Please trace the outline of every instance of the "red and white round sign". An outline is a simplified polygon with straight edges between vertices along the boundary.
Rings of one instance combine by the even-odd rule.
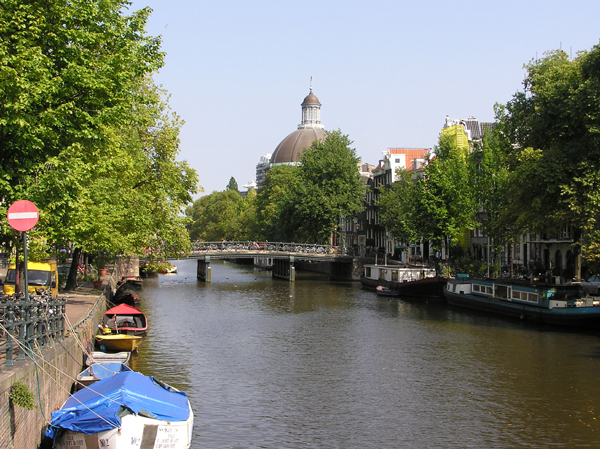
[[[19,200],[12,204],[7,211],[7,219],[10,226],[17,231],[25,232],[33,228],[37,222],[39,217],[39,213],[37,207],[32,202],[25,200]]]

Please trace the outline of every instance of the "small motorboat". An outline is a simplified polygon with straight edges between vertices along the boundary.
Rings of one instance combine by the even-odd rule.
[[[378,286],[376,289],[377,294],[381,296],[399,296],[400,292],[397,290],[393,290],[389,288],[382,286]]]
[[[129,364],[131,353],[123,351],[125,352],[110,353],[99,351],[93,351],[86,359],[86,365],[89,366],[95,363],[120,363],[125,365]]]
[[[176,266],[171,263],[169,263],[159,269],[158,272],[158,273],[163,274],[176,274],[178,270],[177,266]]]
[[[53,440],[53,448],[62,449],[77,447],[91,449],[128,447],[151,448],[188,449],[191,443],[194,416],[188,398],[184,393],[150,376],[146,376],[134,371],[123,371],[97,382],[90,388],[81,389],[72,395],[58,411],[52,413],[52,418],[45,435]]]
[[[102,351],[123,352],[121,351],[132,352],[137,351],[137,349],[141,344],[144,337],[138,335],[116,334],[108,334],[106,335],[98,334],[94,336],[97,345]]]
[[[77,381],[75,384],[75,392],[94,383],[123,371],[132,371],[126,364],[115,362],[102,362],[100,363],[94,363],[90,365],[77,376]]]
[[[131,284],[127,283],[121,283],[118,287],[111,300],[114,305],[125,304],[132,306],[136,306],[141,302],[141,298],[136,294],[137,287]]]
[[[121,277],[121,279],[120,283],[128,283],[140,289],[143,285],[143,280],[140,276],[130,275],[126,275]]]
[[[102,322],[98,325],[103,335],[114,334],[123,334],[145,336],[148,327],[146,318],[142,311],[132,306],[125,304],[121,304],[107,310],[104,315]]]

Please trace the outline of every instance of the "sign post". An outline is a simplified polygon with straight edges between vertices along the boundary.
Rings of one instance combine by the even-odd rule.
[[[7,219],[10,226],[14,229],[23,233],[24,261],[25,269],[24,273],[25,287],[25,298],[29,299],[28,286],[28,277],[27,236],[27,231],[33,228],[36,224],[39,218],[39,212],[37,208],[32,202],[25,200],[19,200],[12,204],[7,211]],[[18,260],[14,266],[18,267]],[[17,269],[14,273],[18,273]]]

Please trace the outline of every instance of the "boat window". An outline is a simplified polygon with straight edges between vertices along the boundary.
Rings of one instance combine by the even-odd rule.
[[[391,279],[393,281],[398,281],[398,272],[397,270],[393,270],[391,274],[392,274]]]
[[[379,275],[379,279],[385,279],[385,274],[387,270],[382,270],[380,269]]]
[[[366,277],[369,277],[370,279],[371,275],[371,267],[367,267],[365,268],[366,272]]]
[[[481,286],[478,284],[473,284],[472,286],[473,292],[480,292],[480,290]]]
[[[538,301],[538,295],[535,293],[533,293],[514,291],[514,289],[512,295],[513,299],[535,303],[539,302]]]
[[[510,287],[503,285],[496,285],[495,288],[495,296],[499,298],[505,299],[509,299]]]

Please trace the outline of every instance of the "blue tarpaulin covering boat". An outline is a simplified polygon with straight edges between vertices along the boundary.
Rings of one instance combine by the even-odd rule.
[[[90,435],[121,427],[121,417],[131,413],[164,421],[175,422],[185,421],[189,419],[191,412],[188,399],[184,393],[174,389],[150,376],[146,376],[133,371],[125,371],[95,383],[90,387],[79,391],[69,398],[60,410],[53,413],[51,423],[46,435],[53,438],[58,429],[63,429]]]

